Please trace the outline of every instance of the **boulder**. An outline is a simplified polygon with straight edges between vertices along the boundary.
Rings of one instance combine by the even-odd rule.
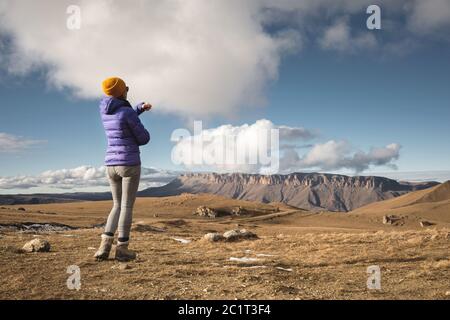
[[[46,240],[40,239],[39,237],[28,242],[23,246],[22,250],[26,252],[49,252],[50,250],[50,243]]]
[[[236,241],[240,240],[253,239],[257,238],[257,235],[245,229],[233,229],[235,230],[230,230],[225,232],[223,235],[226,241]]]
[[[195,210],[194,215],[198,215],[198,216],[214,218],[218,216],[218,212],[215,210],[211,208],[204,206],[200,206]]]
[[[383,224],[387,224],[392,225],[396,224],[398,221],[402,220],[402,218],[394,215],[387,215],[383,216],[383,221],[382,219]]]
[[[223,235],[227,240],[237,239],[240,235],[241,234],[239,229],[233,229],[235,230],[230,230],[225,232]]]
[[[225,239],[224,236],[219,233],[208,233],[203,236],[204,241],[205,240],[211,242],[215,242],[220,241]]]
[[[232,211],[232,215],[238,216],[245,215],[249,213],[248,210],[240,206],[238,207],[233,209]]]

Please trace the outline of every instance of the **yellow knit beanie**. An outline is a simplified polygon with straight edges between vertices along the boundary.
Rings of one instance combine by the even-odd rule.
[[[124,94],[127,89],[125,82],[121,79],[117,77],[112,77],[105,79],[102,83],[102,87],[103,91],[106,95],[116,97],[116,98],[120,97]]]

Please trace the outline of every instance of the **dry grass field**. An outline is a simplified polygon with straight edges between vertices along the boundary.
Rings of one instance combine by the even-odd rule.
[[[263,204],[227,199],[216,196],[184,194],[180,196],[161,198],[138,198],[136,203],[131,248],[139,254],[135,261],[122,264],[112,259],[98,263],[92,257],[98,244],[102,228],[93,226],[103,223],[111,205],[109,201],[17,206],[4,206],[0,210],[0,299],[333,299],[450,299],[450,215],[441,201],[434,202],[435,213],[428,207],[418,211],[425,203],[413,204],[414,210],[398,209],[401,205],[411,206],[410,195],[382,202],[349,213],[314,213],[278,204]],[[249,230],[257,234],[258,239],[229,242],[209,242],[201,238],[208,232],[222,232],[237,228]],[[212,218],[194,216],[193,212],[199,206],[230,209],[240,206],[250,211],[249,215]],[[78,228],[65,231],[26,231],[13,228],[29,222],[38,223],[58,223]],[[35,237],[46,239],[52,245],[49,253],[22,253],[19,248]],[[69,276],[66,272],[69,265],[78,265],[81,271],[81,290],[69,290],[65,282]],[[368,289],[366,283],[368,278],[367,267],[377,264],[381,270],[381,290]],[[393,211],[392,206],[398,208],[393,212],[403,216],[403,223],[396,225],[382,224],[382,216]],[[424,228],[419,225],[421,219],[433,220],[433,225]],[[229,258],[247,258],[246,261],[235,261]],[[183,243],[176,240],[181,238],[191,242]]]

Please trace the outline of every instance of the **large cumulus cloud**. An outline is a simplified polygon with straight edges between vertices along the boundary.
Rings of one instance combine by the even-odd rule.
[[[0,9],[0,32],[10,35],[12,41],[7,66],[10,72],[25,73],[36,67],[44,66],[48,68],[48,82],[59,88],[70,87],[79,97],[96,97],[101,94],[100,81],[111,75],[123,76],[131,87],[130,96],[149,99],[161,110],[180,114],[199,115],[231,114],[242,104],[259,105],[264,103],[264,89],[268,81],[276,79],[281,55],[298,44],[297,34],[288,30],[270,35],[263,30],[259,16],[260,5],[253,1],[186,1],[182,0],[168,1],[60,1],[5,1]],[[73,3],[81,7],[81,28],[77,30],[66,29],[66,8]]]
[[[346,169],[358,173],[372,167],[385,166],[396,169],[395,160],[399,159],[401,146],[396,142],[382,147],[373,147],[368,151],[355,149],[350,142],[343,140],[328,140],[321,142],[316,140],[322,139],[319,132],[301,127],[292,127],[281,125],[277,125],[266,119],[261,119],[252,124],[244,124],[239,126],[225,125],[216,128],[204,129],[191,135],[187,135],[175,140],[173,155],[177,164],[183,165],[190,170],[209,170],[223,172],[274,173],[285,173],[305,170],[332,171]],[[278,131],[276,141],[269,134],[274,131]],[[243,161],[239,161],[237,154],[242,154]],[[270,161],[260,161],[266,158]]]
[[[308,45],[315,45],[327,50],[335,50],[344,53],[368,49],[375,50],[383,45],[378,36],[365,29],[364,11],[373,1],[335,0],[248,0],[244,1],[174,0],[123,1],[113,0],[43,0],[39,1],[3,0],[0,4],[0,63],[9,72],[21,74],[44,68],[48,83],[58,88],[69,88],[76,96],[88,98],[98,97],[101,93],[99,86],[100,81],[107,76],[116,75],[126,78],[130,85],[132,98],[149,99],[162,111],[184,116],[233,115],[239,108],[265,104],[265,86],[277,78],[280,62],[284,54]],[[390,34],[385,47],[393,51],[407,51],[416,43],[433,38],[448,40],[450,2],[446,0],[391,0],[378,2],[382,9],[382,27]],[[73,4],[81,6],[81,30],[66,29],[67,7]],[[362,15],[360,28],[350,28],[350,17]]]

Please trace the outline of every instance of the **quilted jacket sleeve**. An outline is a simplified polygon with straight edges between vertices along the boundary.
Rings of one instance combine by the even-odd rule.
[[[131,131],[135,137],[137,142],[139,146],[147,144],[150,140],[150,135],[141,122],[136,111],[131,108],[130,108],[128,112],[126,114],[126,120],[129,127]]]
[[[143,103],[140,103],[133,108],[138,115],[139,115],[143,113],[142,106],[145,103],[141,102]]]

